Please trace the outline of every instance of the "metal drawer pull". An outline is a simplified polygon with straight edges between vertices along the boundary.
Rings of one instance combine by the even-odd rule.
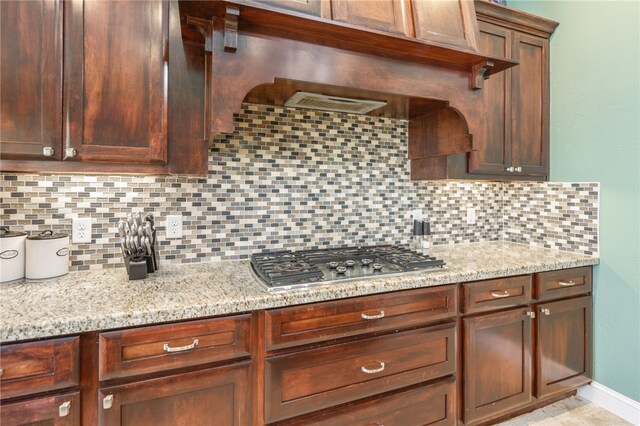
[[[532,318],[533,319],[535,319],[536,315],[534,311],[529,311],[525,314],[528,316]]]
[[[546,308],[541,308],[541,312],[545,315],[550,315],[550,310]]]
[[[4,370],[0,368],[0,376],[1,378],[4,372]]]
[[[380,362],[380,367],[375,369],[367,369],[367,368],[363,366],[361,367],[361,371],[368,374],[373,374],[378,373],[384,371],[385,367],[385,363],[384,362]]]
[[[510,295],[510,293],[506,290],[502,292],[492,292],[490,293],[492,297],[497,298],[502,298],[509,297]]]
[[[70,412],[71,402],[67,401],[68,402],[65,402],[59,406],[59,417],[63,417],[67,416]]]
[[[380,314],[372,315],[368,315],[364,313],[361,313],[361,318],[367,320],[379,319],[384,317],[385,315],[384,310],[380,310],[379,313]]]
[[[572,286],[576,285],[576,282],[575,282],[571,280],[567,281],[560,281],[557,283],[561,286],[565,287]]]
[[[111,394],[104,397],[103,402],[103,409],[108,409],[112,407],[113,403],[113,395]]]
[[[197,340],[199,339],[194,339],[193,343],[189,345],[178,347],[170,347],[169,344],[165,343],[163,347],[164,351],[169,353],[187,351],[193,349],[198,346],[199,341]]]

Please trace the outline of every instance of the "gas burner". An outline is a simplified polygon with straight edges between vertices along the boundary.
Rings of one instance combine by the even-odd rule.
[[[303,270],[309,266],[303,261],[285,261],[276,264],[274,268],[277,272],[286,272],[290,273],[295,272],[299,272]]]
[[[351,260],[346,260],[345,263],[346,266],[349,267],[354,267],[355,263],[355,261]]]
[[[362,265],[366,267],[367,266],[369,266],[373,261],[370,259],[366,258],[361,260]]]
[[[347,268],[343,266],[340,266],[336,268],[336,272],[339,274],[345,274],[347,270]]]
[[[339,262],[332,261],[334,262],[329,262],[329,264],[328,264],[331,269],[335,269],[339,266]]]
[[[382,271],[383,265],[379,263],[374,263],[373,266],[374,271]]]

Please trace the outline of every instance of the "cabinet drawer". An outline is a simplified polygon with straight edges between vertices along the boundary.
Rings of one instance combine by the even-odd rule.
[[[286,422],[286,426],[312,426],[359,426],[363,425],[408,426],[436,426],[455,425],[455,379],[451,377],[430,385],[352,405],[345,406],[339,409],[327,411],[313,416],[291,422]]]
[[[80,396],[78,391],[73,393],[35,398],[8,404],[3,404],[0,410],[0,425],[5,426],[32,425],[38,424],[64,426],[80,425]]]
[[[457,316],[457,285],[435,287],[396,292],[321,303],[270,310],[266,312],[265,320],[266,336],[266,349],[271,350],[304,344],[323,341],[366,333],[419,325]]]
[[[557,299],[590,293],[592,289],[592,267],[584,267],[544,272],[536,274],[536,295],[538,301],[543,301]]]
[[[230,317],[186,322],[101,333],[99,339],[99,379],[104,380],[162,371],[236,358],[249,355],[250,329],[250,314]]]
[[[265,375],[267,392],[265,396],[266,418],[268,422],[276,421],[408,386],[454,373],[456,366],[455,337],[456,323],[441,325],[382,336],[269,358],[265,361]]]
[[[2,399],[75,386],[79,384],[79,337],[70,337],[26,343],[5,345],[0,347],[0,394]]]
[[[531,275],[520,276],[465,283],[462,286],[463,290],[463,312],[468,314],[515,306],[524,305],[531,303],[532,291],[532,279]]]

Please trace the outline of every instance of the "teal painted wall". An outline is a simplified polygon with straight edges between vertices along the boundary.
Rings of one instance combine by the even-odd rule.
[[[600,264],[594,271],[594,380],[635,400],[640,401],[640,101],[640,1],[569,1],[565,0],[543,1],[509,0],[510,6],[560,22],[551,42],[551,181],[597,181],[601,183],[600,208]]]

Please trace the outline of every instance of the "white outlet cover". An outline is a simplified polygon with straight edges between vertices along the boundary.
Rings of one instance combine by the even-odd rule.
[[[165,229],[167,239],[178,239],[183,237],[183,219],[181,215],[168,215],[166,219],[166,231]]]
[[[467,224],[468,224],[472,225],[476,223],[476,209],[474,208],[468,208],[467,211],[466,220]]]
[[[79,243],[92,243],[92,238],[91,234],[92,232],[92,219],[89,217],[77,217],[72,219],[72,243],[78,244]]]

